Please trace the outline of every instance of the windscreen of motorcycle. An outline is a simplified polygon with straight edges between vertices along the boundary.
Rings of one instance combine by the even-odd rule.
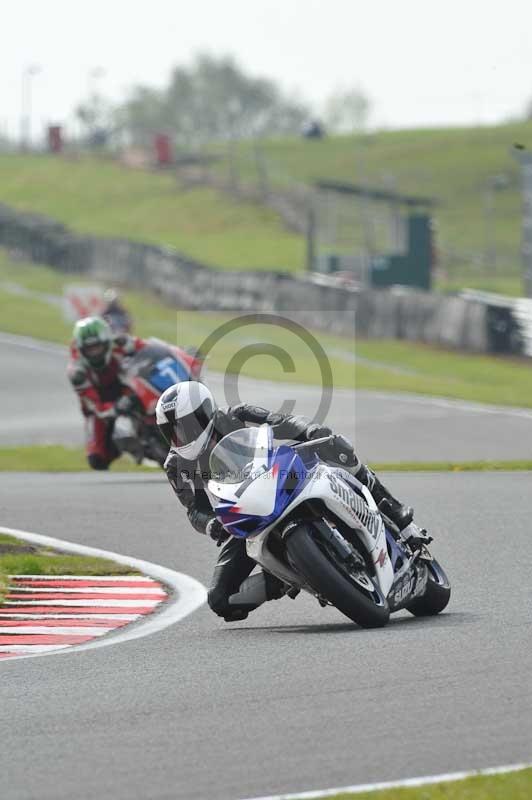
[[[235,431],[227,435],[214,447],[209,460],[211,478],[221,484],[235,484],[240,483],[261,472],[267,467],[270,453],[270,433],[266,425],[259,428],[246,428]]]

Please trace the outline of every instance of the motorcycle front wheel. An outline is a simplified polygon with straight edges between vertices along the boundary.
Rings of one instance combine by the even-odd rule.
[[[390,614],[388,603],[379,590],[367,575],[362,582],[346,565],[341,563],[325,540],[320,535],[320,531],[310,523],[302,523],[291,530],[286,541],[286,546],[289,557],[296,571],[303,575],[313,589],[345,615],[360,626],[366,628],[382,627],[387,624]]]
[[[427,564],[428,576],[426,588],[424,593],[420,597],[416,598],[406,606],[407,610],[415,616],[433,616],[443,611],[448,604],[450,599],[451,591],[450,583],[444,570],[435,559]]]

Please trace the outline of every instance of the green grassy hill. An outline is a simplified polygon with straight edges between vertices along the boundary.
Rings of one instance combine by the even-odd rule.
[[[108,160],[59,158],[48,156],[1,155],[0,160],[0,201],[19,209],[39,212],[62,222],[76,231],[102,236],[119,237],[174,247],[193,258],[216,267],[232,269],[269,269],[296,270],[303,264],[303,240],[286,230],[277,215],[268,209],[230,199],[222,193],[209,189],[182,190],[173,175],[130,169]]]
[[[440,285],[476,285],[483,288],[496,288],[519,293],[521,268],[520,249],[521,203],[519,169],[511,154],[514,143],[519,142],[532,149],[532,122],[489,127],[379,132],[371,135],[338,137],[321,140],[283,140],[262,142],[261,147],[272,185],[288,187],[295,181],[308,183],[321,178],[358,182],[436,198],[441,203],[435,213],[437,242],[441,264],[447,274],[440,277]],[[507,186],[495,195],[495,224],[486,229],[485,198],[487,182],[493,175],[505,175]],[[238,147],[238,170],[243,179],[256,180],[255,159],[250,145],[244,143]],[[486,265],[484,257],[488,238],[494,242],[497,255],[495,269]]]
[[[438,247],[442,255],[439,284],[445,288],[464,285],[494,288],[513,293],[520,292],[520,198],[518,169],[509,152],[515,141],[532,146],[532,123],[479,128],[382,132],[365,136],[332,138],[319,141],[292,139],[263,142],[261,146],[271,185],[281,188],[325,177],[394,187],[397,191],[434,196],[441,203],[436,213]],[[50,215],[79,231],[171,245],[197,259],[221,268],[301,270],[304,262],[304,238],[289,232],[275,213],[258,205],[236,201],[224,193],[208,188],[184,190],[171,174],[137,171],[106,161],[4,155],[0,157],[0,202]],[[508,185],[495,196],[495,223],[486,230],[485,189],[490,176],[504,174]],[[255,158],[250,144],[242,143],[237,149],[237,165],[241,181],[253,182],[257,179]],[[494,269],[485,263],[484,255],[488,237],[496,244],[497,262]]]

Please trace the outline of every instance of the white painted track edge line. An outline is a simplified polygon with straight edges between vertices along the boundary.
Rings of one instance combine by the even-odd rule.
[[[93,641],[78,645],[72,645],[63,650],[46,653],[27,654],[2,661],[2,669],[7,664],[20,658],[44,657],[48,655],[62,655],[109,646],[137,639],[160,631],[186,617],[206,602],[207,590],[199,581],[187,575],[148,561],[97,548],[70,542],[26,531],[0,526],[0,532],[20,538],[39,545],[52,547],[60,551],[109,559],[137,570],[171,587],[175,594],[165,602],[160,604],[154,612],[141,618],[134,626],[129,625],[124,629]]]
[[[0,331],[0,344],[4,344],[22,347],[36,351],[48,353],[54,355],[59,355],[63,356],[68,353],[68,346],[46,340],[42,340],[27,336]]]
[[[244,800],[319,800],[319,798],[326,798],[340,794],[358,794],[404,788],[413,788],[440,783],[461,781],[473,777],[506,774],[532,768],[532,763],[523,763],[443,774],[417,777],[385,782],[362,784],[313,791],[313,790],[297,793],[287,793],[249,798]]]
[[[463,399],[446,397],[438,395],[426,395],[410,392],[387,391],[366,389],[360,391],[370,395],[376,399],[383,400],[389,403],[395,398],[400,401],[414,405],[429,405],[448,410],[458,410],[475,414],[503,415],[528,419],[532,419],[532,409],[518,406],[508,406],[470,401]]]
[[[390,402],[394,397],[414,404],[431,405],[446,409],[458,409],[466,412],[482,414],[499,414],[521,418],[532,419],[532,409],[520,407],[495,405],[484,403],[478,403],[456,398],[449,398],[437,395],[425,395],[412,392],[385,391],[368,389],[362,391],[375,397]],[[4,344],[18,346],[64,357],[68,350],[66,346],[44,340],[40,340],[27,336],[0,331],[0,344]],[[296,389],[310,388],[302,384],[295,384]],[[354,393],[349,389],[341,389],[335,391]],[[249,376],[244,377],[249,380],[254,380]]]

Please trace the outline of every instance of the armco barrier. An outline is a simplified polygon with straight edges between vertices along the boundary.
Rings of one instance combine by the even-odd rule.
[[[481,303],[486,309],[486,326],[488,334],[488,352],[532,356],[532,300],[527,298],[512,298],[487,292],[482,292],[468,289],[461,292],[461,297],[469,302]]]
[[[0,245],[17,250],[33,261],[47,264],[71,275],[82,275],[138,289],[154,291],[165,303],[178,308],[220,311],[277,313],[313,328],[346,335],[373,338],[395,338],[441,345],[462,351],[526,353],[525,341],[532,356],[532,321],[529,325],[528,340],[522,332],[526,315],[532,316],[532,311],[483,295],[446,296],[400,287],[384,290],[358,289],[307,275],[297,276],[276,272],[216,271],[168,248],[116,239],[105,239],[75,234],[60,224],[39,215],[22,213],[0,204]]]

